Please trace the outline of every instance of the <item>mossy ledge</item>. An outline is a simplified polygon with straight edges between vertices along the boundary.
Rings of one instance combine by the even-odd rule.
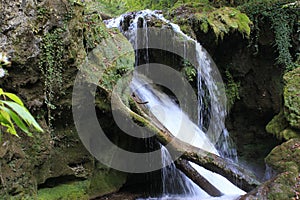
[[[204,33],[213,33],[215,36],[215,40],[221,39],[222,40],[224,36],[235,31],[240,33],[244,36],[248,38],[250,35],[252,23],[248,16],[240,11],[236,8],[230,7],[223,7],[217,8],[212,6],[208,4],[200,3],[188,3],[184,4],[179,4],[174,6],[169,12],[169,16],[174,22],[179,24],[184,32],[191,34],[191,29],[195,32],[200,31]]]

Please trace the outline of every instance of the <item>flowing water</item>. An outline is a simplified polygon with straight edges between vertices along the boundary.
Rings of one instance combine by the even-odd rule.
[[[132,90],[143,100],[148,101],[147,106],[150,112],[175,136],[181,140],[215,154],[219,155],[219,153],[206,135],[201,131],[197,125],[192,122],[189,118],[180,108],[173,99],[159,90],[152,86],[148,79],[143,76],[135,75],[132,81],[131,86]],[[210,197],[207,193],[202,190],[192,189],[198,192],[196,193],[185,193],[184,199],[190,198],[191,199],[235,199],[239,196],[246,193],[238,188],[222,176],[212,172],[191,162],[189,163],[204,177],[224,194],[222,197]],[[189,184],[190,181],[186,176],[186,180],[185,184],[198,188],[195,184]],[[162,199],[175,199],[173,198],[163,197]],[[164,163],[164,159],[168,156],[161,156]],[[171,183],[163,179],[167,185]],[[174,193],[165,193],[166,196]],[[180,195],[175,198],[180,200]]]
[[[152,115],[166,128],[176,137],[183,141],[217,155],[225,156],[235,160],[236,156],[236,151],[231,147],[231,143],[229,139],[229,134],[225,128],[224,121],[226,114],[225,103],[220,103],[220,96],[224,95],[223,91],[219,91],[217,83],[214,77],[213,62],[207,53],[199,43],[183,33],[180,29],[178,25],[172,23],[165,19],[159,12],[155,11],[146,10],[140,11],[131,16],[131,20],[127,29],[123,30],[124,20],[129,14],[120,16],[118,18],[106,21],[107,27],[110,28],[117,27],[123,33],[134,46],[141,39],[147,48],[148,41],[147,32],[147,21],[150,17],[163,22],[171,26],[173,31],[178,34],[186,41],[193,42],[195,47],[198,74],[197,78],[198,86],[198,117],[196,122],[181,109],[174,99],[163,92],[145,77],[135,73],[131,85],[132,91],[143,101],[148,101],[146,105]],[[163,193],[162,197],[149,199],[226,199],[232,200],[245,193],[223,177],[215,173],[209,171],[193,163],[190,163],[196,170],[223,193],[224,195],[220,197],[211,197],[180,172],[173,164],[162,169]],[[165,148],[162,146],[162,163],[171,157]],[[150,64],[149,57],[149,53],[147,49],[142,52],[145,62]],[[209,126],[205,128],[204,119],[206,114],[209,114]],[[207,88],[209,95],[210,105],[203,105],[208,95],[205,91]],[[144,33],[141,37],[137,31],[138,27],[145,29]],[[138,49],[136,52],[136,63],[138,66],[138,59],[141,55]],[[216,150],[214,143],[219,148]],[[176,180],[171,177],[179,177]],[[205,106],[210,108],[204,109]]]

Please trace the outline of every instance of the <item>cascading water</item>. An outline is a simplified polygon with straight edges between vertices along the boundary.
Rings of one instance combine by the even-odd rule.
[[[183,33],[180,29],[178,25],[172,23],[167,20],[160,14],[156,11],[145,10],[135,13],[129,25],[128,30],[123,30],[122,25],[127,15],[123,15],[117,18],[106,21],[107,27],[110,28],[115,27],[120,29],[133,45],[140,39],[147,44],[148,40],[147,35],[147,18],[154,18],[163,22],[172,27],[173,31],[181,36],[187,41],[191,41],[195,44],[195,48],[197,60],[198,76],[198,119],[196,125],[190,118],[169,96],[151,86],[151,82],[145,77],[135,74],[131,84],[132,91],[143,101],[148,101],[146,105],[152,115],[166,128],[176,137],[183,141],[212,153],[219,155],[225,155],[230,158],[235,158],[236,152],[230,146],[229,137],[224,124],[224,119],[226,114],[226,110],[224,104],[220,104],[218,98],[221,94],[218,90],[217,84],[212,77],[211,60],[209,56],[199,43]],[[217,174],[211,172],[193,163],[190,163],[197,171],[221,191],[224,195],[219,198],[212,198],[197,186],[186,177],[180,179],[182,184],[178,184],[183,188],[190,186],[189,190],[182,189],[186,200],[187,196],[192,199],[235,199],[239,196],[245,193],[245,192],[236,187],[225,178]],[[210,104],[210,113],[216,113],[210,120],[209,129],[204,132],[203,107],[206,96],[204,90],[205,86],[209,92]],[[172,187],[174,181],[164,178],[166,176],[163,175],[164,186],[164,199],[168,199],[169,195],[176,194],[175,192],[165,189]],[[163,170],[163,173],[180,173],[173,165]],[[144,63],[149,63],[149,53],[147,47],[143,52]],[[137,27],[146,29],[142,37],[137,34]],[[164,148],[162,148],[162,163],[168,156]],[[136,54],[136,64],[138,64],[140,55],[137,49]],[[220,152],[213,146],[217,143]],[[180,195],[176,196],[169,199],[179,199]]]
[[[157,119],[176,137],[183,141],[190,143],[190,144],[210,152],[218,155],[218,152],[210,141],[208,137],[198,128],[180,108],[170,97],[159,90],[152,86],[150,81],[146,77],[135,74],[131,84],[131,88],[135,93],[142,100],[148,101],[147,106],[152,115]],[[198,192],[196,194],[192,193],[187,193],[185,198],[186,200],[188,196],[191,199],[228,199],[232,200],[245,193],[223,177],[215,173],[209,171],[191,162],[189,162],[198,172],[208,180],[221,191],[225,195],[219,198],[218,197],[212,198],[202,190],[193,189]],[[197,187],[194,183],[191,187]],[[175,198],[179,200],[179,197]]]

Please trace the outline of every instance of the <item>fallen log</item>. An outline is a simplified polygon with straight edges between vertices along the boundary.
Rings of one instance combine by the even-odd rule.
[[[117,109],[122,113],[142,124],[149,129],[155,133],[158,140],[164,145],[168,145],[168,150],[171,155],[181,155],[180,158],[189,161],[193,162],[211,171],[219,174],[226,178],[238,187],[247,192],[252,190],[257,187],[260,183],[256,178],[254,174],[238,165],[230,160],[222,158],[216,155],[186,143],[180,140],[175,137],[157,120],[152,116],[151,118],[145,111],[144,104],[139,104],[131,99],[131,105],[135,111],[133,111],[122,102],[121,98],[114,96],[114,103],[116,104],[115,109]],[[186,170],[185,174],[189,177],[193,176],[193,174],[189,174]],[[198,184],[200,188],[202,186]]]
[[[224,194],[220,191],[206,179],[193,168],[186,160],[180,158],[175,161],[175,164],[178,169],[179,169],[189,178],[207,193],[211,196],[215,197],[219,197],[223,195]]]
[[[175,138],[167,131],[159,131],[156,132],[158,140],[164,145],[171,144],[171,148],[168,149],[171,155],[175,154],[176,155],[181,154],[180,158],[193,162],[211,171],[219,174],[226,178],[235,185],[245,191],[248,192],[260,185],[260,182],[258,181],[253,173],[241,167],[235,163],[228,159],[225,159],[196,147],[181,141],[179,139]]]

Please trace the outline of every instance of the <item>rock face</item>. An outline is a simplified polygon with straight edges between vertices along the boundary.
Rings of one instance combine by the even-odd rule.
[[[119,189],[126,182],[126,174],[111,169],[98,163],[83,146],[77,134],[72,118],[72,86],[79,67],[89,51],[96,47],[105,51],[105,46],[98,46],[104,39],[118,37],[118,44],[112,42],[109,51],[125,47],[128,49],[129,43],[120,33],[108,31],[102,22],[97,3],[93,1],[84,1],[87,5],[83,6],[81,1],[50,0],[34,1],[5,0],[0,3],[1,10],[0,15],[1,22],[0,41],[1,51],[7,53],[13,65],[8,70],[9,75],[0,80],[0,85],[5,91],[14,92],[20,97],[44,129],[45,133],[35,134],[33,138],[28,138],[20,132],[21,138],[17,138],[4,133],[0,145],[0,196],[4,198],[14,198],[19,199],[29,197],[37,197],[41,199],[73,199],[75,193],[83,199],[113,192]],[[102,109],[110,109],[105,95],[96,99],[99,109],[103,115],[109,114]],[[129,56],[127,58],[117,59],[115,65],[122,63],[124,70],[133,66],[134,58]],[[110,124],[110,119],[104,117],[105,123]],[[119,70],[112,74],[118,77]],[[104,57],[97,58],[104,63]],[[113,137],[117,137],[116,131]]]
[[[284,92],[283,96],[284,102],[283,108],[282,108],[280,113],[271,120],[266,127],[266,130],[270,133],[276,135],[278,138],[288,140],[292,138],[300,138],[300,92],[299,94],[300,89],[299,84],[300,86],[300,68],[297,68],[285,74],[283,78],[285,83],[284,88]]]

